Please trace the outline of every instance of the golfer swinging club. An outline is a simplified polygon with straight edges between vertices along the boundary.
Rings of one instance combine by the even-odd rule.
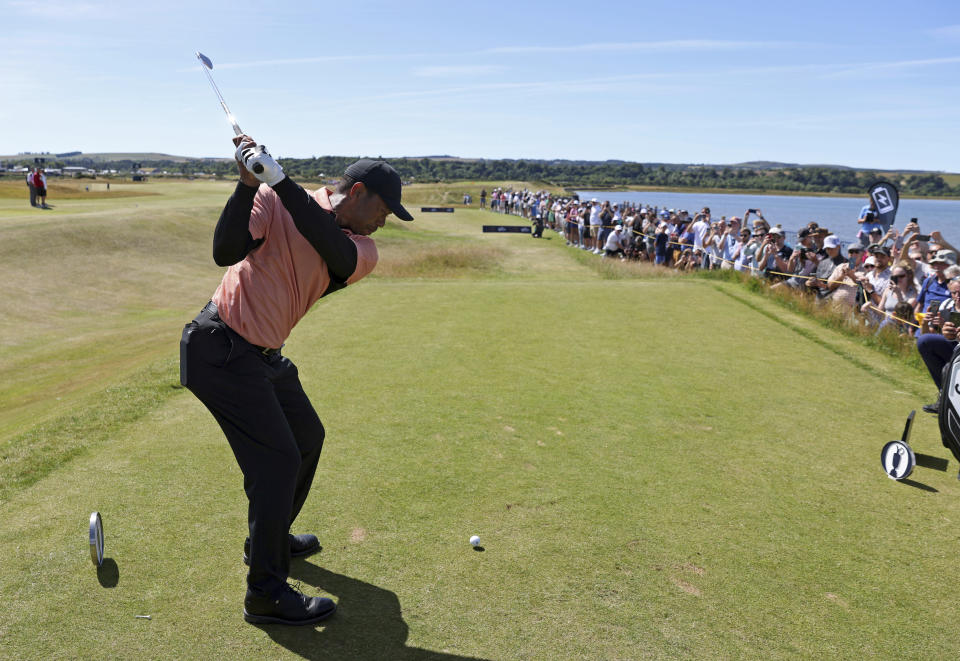
[[[281,167],[264,148],[244,134],[233,139],[241,179],[226,204],[214,231],[213,254],[216,264],[229,267],[212,299],[184,330],[181,341],[181,382],[208,408],[224,432],[244,476],[244,488],[249,501],[248,517],[249,533],[243,556],[249,568],[243,618],[251,623],[312,624],[332,615],[336,606],[330,599],[305,596],[287,584],[291,557],[308,556],[320,549],[317,536],[290,534],[290,528],[308,496],[324,439],[324,428],[301,385],[296,367],[280,350],[293,327],[319,298],[357,281],[371,272],[379,256],[371,234],[383,226],[390,212],[406,222],[413,219],[401,203],[401,178],[386,162],[362,159],[349,166],[336,189],[308,192],[285,176]]]

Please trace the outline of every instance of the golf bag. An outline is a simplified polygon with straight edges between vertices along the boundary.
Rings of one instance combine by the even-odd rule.
[[[950,449],[956,459],[960,462],[960,344],[958,344],[953,353],[951,359],[945,366],[943,371],[939,407],[938,419],[942,442],[945,447]]]

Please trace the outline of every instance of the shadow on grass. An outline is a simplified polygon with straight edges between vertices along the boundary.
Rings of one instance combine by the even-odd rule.
[[[97,577],[101,586],[107,588],[115,588],[119,581],[119,569],[117,564],[113,558],[104,558],[102,563],[97,569]]]
[[[898,481],[903,484],[929,492],[938,493],[937,489],[928,485],[908,479],[902,479]]]
[[[406,646],[409,629],[402,616],[401,605],[395,593],[368,583],[329,571],[307,562],[292,562],[290,577],[317,587],[338,597],[338,610],[332,618],[320,627],[271,625],[259,625],[275,642],[305,659],[350,659],[365,660],[402,659],[414,661],[456,661],[476,658]]]
[[[920,453],[915,453],[916,464],[923,467],[946,472],[949,464],[949,460]]]

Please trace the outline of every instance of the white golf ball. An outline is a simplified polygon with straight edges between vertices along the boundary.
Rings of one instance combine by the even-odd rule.
[[[469,541],[471,545],[475,547],[480,545],[480,540],[479,536],[475,535],[474,535],[470,537]]]

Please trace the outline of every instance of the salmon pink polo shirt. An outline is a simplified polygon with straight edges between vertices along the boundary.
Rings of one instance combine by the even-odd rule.
[[[280,348],[297,323],[330,286],[331,278],[326,263],[310,243],[300,234],[292,218],[273,189],[262,183],[255,196],[249,222],[249,231],[254,239],[264,239],[263,243],[236,264],[229,267],[212,299],[222,320],[248,342],[267,348]],[[354,283],[370,273],[378,261],[378,252],[373,238],[343,230],[357,247],[357,267],[347,282]],[[323,188],[310,193],[323,209],[332,211],[328,189]]]

